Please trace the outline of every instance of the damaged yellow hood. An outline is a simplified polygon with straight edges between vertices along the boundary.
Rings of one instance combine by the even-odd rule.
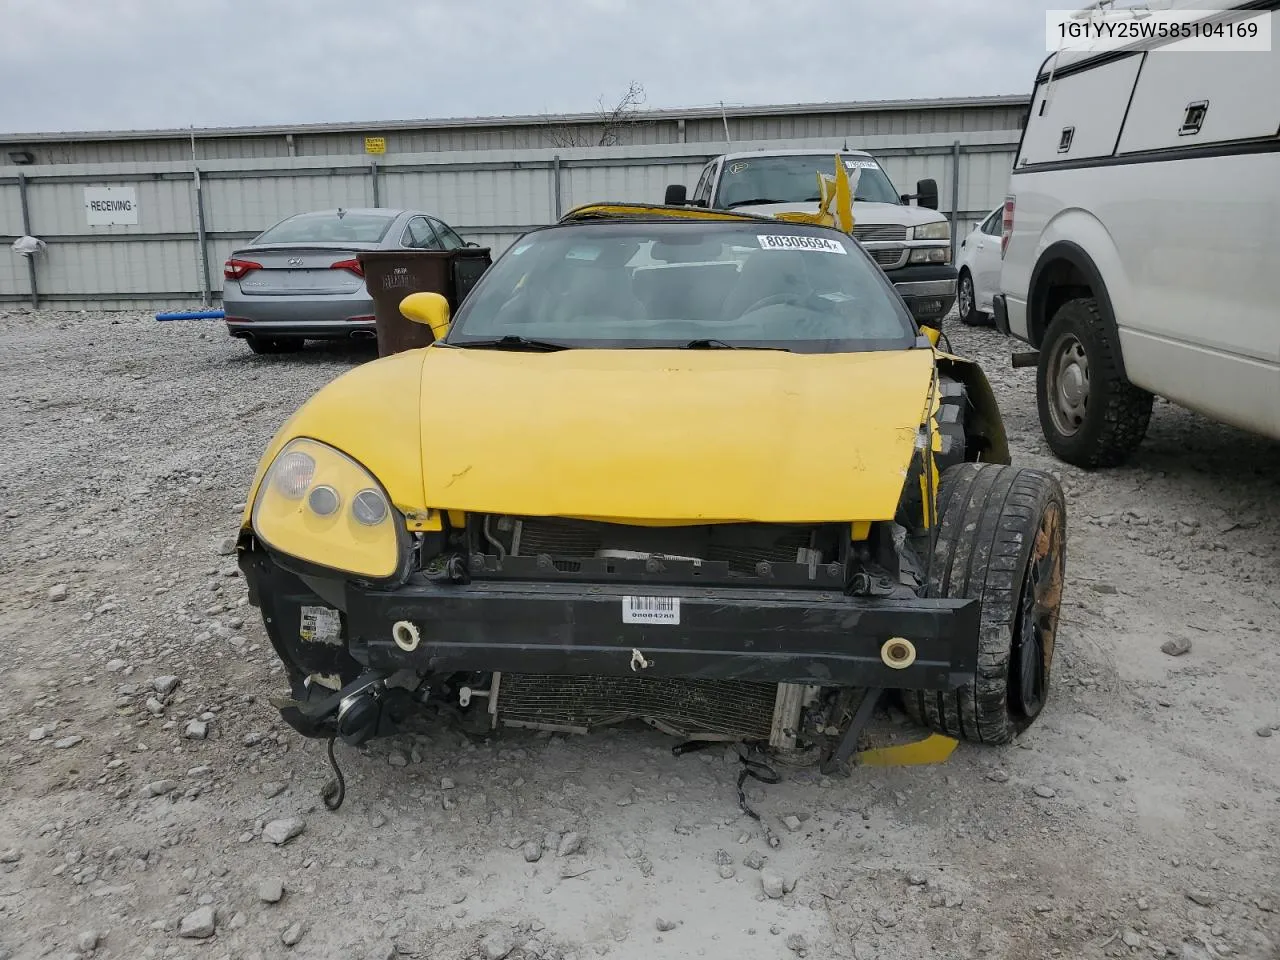
[[[435,509],[626,520],[800,522],[891,519],[901,494],[934,367],[930,350],[818,355],[765,351],[572,350],[537,353],[434,347],[424,351],[423,380],[422,462],[426,504]]]

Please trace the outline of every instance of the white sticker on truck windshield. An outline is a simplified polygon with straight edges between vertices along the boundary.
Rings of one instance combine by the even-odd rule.
[[[624,596],[622,602],[622,623],[680,625],[680,599],[675,597],[635,596]]]
[[[879,165],[876,161],[868,159],[850,159],[846,158],[844,162],[846,169],[878,169]]]
[[[841,242],[832,238],[827,238],[804,235],[756,235],[761,249],[770,250],[807,251],[831,253],[847,255],[848,251]]]

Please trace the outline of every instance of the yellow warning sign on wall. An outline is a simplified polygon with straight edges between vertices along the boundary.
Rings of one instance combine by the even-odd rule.
[[[364,137],[365,152],[369,154],[376,154],[380,155],[386,153],[386,141],[384,137]]]

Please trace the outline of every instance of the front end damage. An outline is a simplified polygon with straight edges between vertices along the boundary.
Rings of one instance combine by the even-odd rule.
[[[239,543],[239,562],[291,683],[291,699],[279,703],[284,719],[306,736],[363,742],[425,709],[480,733],[508,727],[581,732],[637,720],[686,740],[747,742],[803,758],[847,759],[881,691],[951,691],[971,683],[978,666],[980,602],[943,597],[931,583],[939,476],[964,461],[1009,461],[995,405],[977,367],[924,349],[850,356],[859,373],[801,355],[713,352],[666,363],[662,392],[643,391],[651,362],[634,351],[592,352],[589,365],[572,351],[545,355],[556,374],[532,374],[510,354],[441,350],[433,369],[433,384],[450,395],[450,377],[496,367],[540,403],[485,411],[489,435],[479,439],[445,419],[422,433],[426,501],[440,508],[396,509],[399,561],[394,575],[374,580],[307,562],[270,546],[247,520]],[[813,412],[881,409],[859,420],[857,445],[833,445]],[[409,490],[391,452],[366,445],[354,425],[342,448]],[[611,411],[598,415],[581,402],[605,372],[613,384]],[[608,446],[608,426],[619,419],[649,432],[625,447]],[[493,446],[504,451],[502,462],[538,464],[531,477],[506,468],[472,469],[493,462]],[[684,480],[711,459],[735,465],[703,483]],[[575,423],[574,445],[538,418]],[[701,387],[709,369],[734,388],[708,393]],[[602,520],[555,514],[569,504]],[[754,520],[705,522],[710,511]],[[662,406],[647,420],[627,405]],[[697,424],[678,419],[697,399]],[[809,513],[822,522],[772,521]],[[800,454],[823,449],[824,461]]]
[[[748,742],[782,753],[846,759],[859,706],[864,724],[876,694],[889,689],[951,690],[970,680],[977,666],[978,602],[924,597],[928,533],[894,522],[800,525],[757,523],[651,526],[556,518],[469,514],[461,526],[416,536],[414,571],[395,584],[361,584],[271,553],[249,533],[241,541],[240,562],[276,650],[290,669],[294,700],[282,705],[282,716],[303,735],[359,741],[392,730],[401,719],[424,707],[451,715],[475,733],[507,727],[586,733],[605,726],[639,720],[683,740]]]

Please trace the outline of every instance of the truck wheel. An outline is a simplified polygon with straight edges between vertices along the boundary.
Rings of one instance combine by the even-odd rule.
[[[1048,693],[1065,569],[1065,500],[1059,483],[1042,471],[994,464],[964,463],[948,469],[941,478],[938,499],[939,529],[930,563],[928,593],[933,597],[977,599],[981,606],[977,668],[972,682],[952,691],[903,691],[905,706],[916,719],[939,733],[976,743],[1007,744],[1040,714]]]
[[[1141,442],[1147,430],[1152,409],[1153,395],[1129,383],[1121,374],[1117,362],[1120,347],[1109,334],[1093,297],[1068,301],[1056,311],[1040,349],[1037,376],[1038,410],[1042,431],[1051,449],[1062,460],[1084,468],[1109,467],[1122,463]]]
[[[960,271],[957,286],[957,306],[959,321],[968,326],[976,326],[984,324],[986,320],[985,315],[976,309],[976,294],[971,273],[965,268]]]

